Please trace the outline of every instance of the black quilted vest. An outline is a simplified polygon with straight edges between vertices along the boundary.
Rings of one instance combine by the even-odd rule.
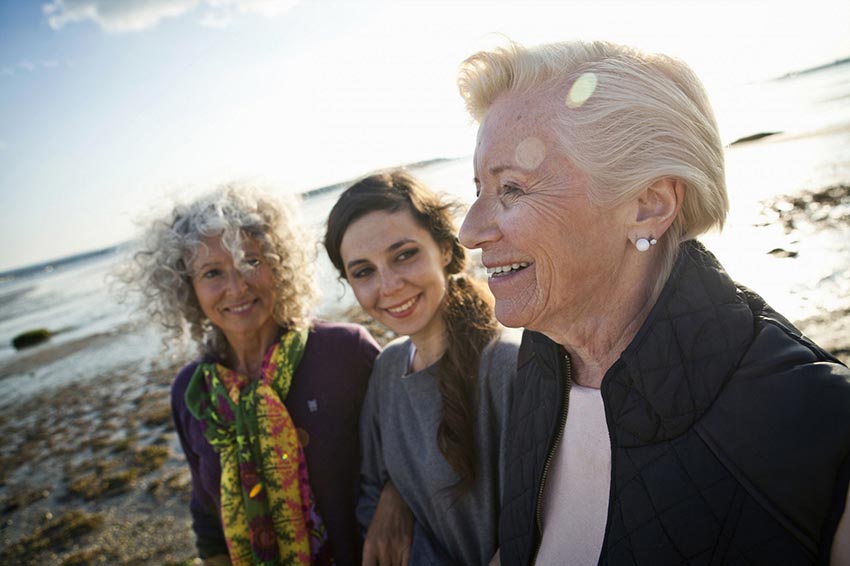
[[[843,511],[850,475],[850,370],[816,346],[752,292],[735,285],[716,260],[697,242],[686,242],[655,307],[634,340],[605,375],[601,388],[612,447],[612,473],[607,526],[599,565],[681,565],[826,564],[837,522]],[[502,566],[532,564],[540,542],[539,508],[546,466],[566,420],[564,402],[569,386],[569,371],[562,348],[543,335],[526,330],[519,356],[506,458],[507,468],[500,526],[500,549]],[[557,523],[541,527],[558,530]]]

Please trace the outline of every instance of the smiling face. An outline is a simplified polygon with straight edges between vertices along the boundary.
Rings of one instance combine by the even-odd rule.
[[[370,212],[350,224],[341,240],[340,251],[346,276],[359,303],[369,315],[398,334],[410,336],[415,343],[443,335],[444,326],[440,310],[446,291],[447,274],[444,270],[450,259],[450,252],[440,249],[428,230],[419,225],[407,209],[395,212],[379,211]]]
[[[222,246],[221,237],[203,237],[203,244],[191,265],[191,277],[193,288],[201,308],[212,324],[219,328],[231,344],[240,337],[257,333],[264,335],[277,332],[277,324],[273,316],[276,297],[274,276],[258,241],[249,237],[243,239],[244,260],[247,265],[240,271],[235,264],[231,253]]]
[[[489,286],[496,299],[495,310],[497,319],[507,326],[527,328],[549,334],[559,334],[563,326],[593,315],[594,307],[605,301],[608,290],[613,289],[627,246],[626,207],[602,208],[591,203],[588,197],[586,177],[564,155],[551,128],[552,107],[539,100],[508,93],[503,95],[488,110],[480,127],[474,161],[478,197],[471,207],[460,231],[460,241],[469,248],[481,248],[483,264],[488,268]]]

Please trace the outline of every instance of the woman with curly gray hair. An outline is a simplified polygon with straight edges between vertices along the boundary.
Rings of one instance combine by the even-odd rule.
[[[313,294],[311,260],[304,246],[305,239],[287,206],[263,193],[229,184],[178,207],[148,227],[126,280],[141,289],[147,313],[176,339],[188,332],[201,348],[201,356],[180,371],[172,387],[173,419],[192,474],[191,509],[197,548],[205,565],[355,564],[361,552],[354,511],[359,463],[357,429],[361,402],[378,348],[371,336],[359,326],[312,320],[309,315]]]

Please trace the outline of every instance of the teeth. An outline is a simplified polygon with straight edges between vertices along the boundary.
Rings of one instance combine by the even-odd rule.
[[[397,313],[402,312],[410,308],[416,302],[416,296],[405,303],[397,307],[389,308],[387,310],[392,313]]]
[[[509,265],[499,266],[491,268],[487,268],[487,275],[491,277],[501,275],[499,274],[504,274],[524,268],[530,265],[526,262],[521,262],[515,263]]]
[[[249,302],[242,305],[230,307],[229,310],[234,313],[241,313],[247,311],[252,305],[253,304]]]

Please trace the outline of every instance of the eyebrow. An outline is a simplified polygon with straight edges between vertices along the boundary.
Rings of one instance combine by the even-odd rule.
[[[386,251],[390,252],[394,251],[403,246],[409,243],[416,243],[416,240],[408,238],[404,238],[387,247]],[[367,263],[367,259],[355,259],[350,261],[346,264],[346,268],[350,270],[357,265],[363,263]]]
[[[503,172],[510,169],[515,169],[521,171],[526,171],[522,168],[514,165],[502,164],[491,166],[487,171],[489,175],[494,176],[498,175]],[[480,178],[476,176],[472,179],[474,183],[480,183]]]
[[[510,165],[503,164],[499,165],[492,166],[489,170],[490,175],[497,175],[509,169],[523,169],[521,168]]]
[[[219,262],[217,261],[208,261],[196,267],[192,267],[193,272],[199,272],[203,271],[209,267],[213,266],[217,266]]]

